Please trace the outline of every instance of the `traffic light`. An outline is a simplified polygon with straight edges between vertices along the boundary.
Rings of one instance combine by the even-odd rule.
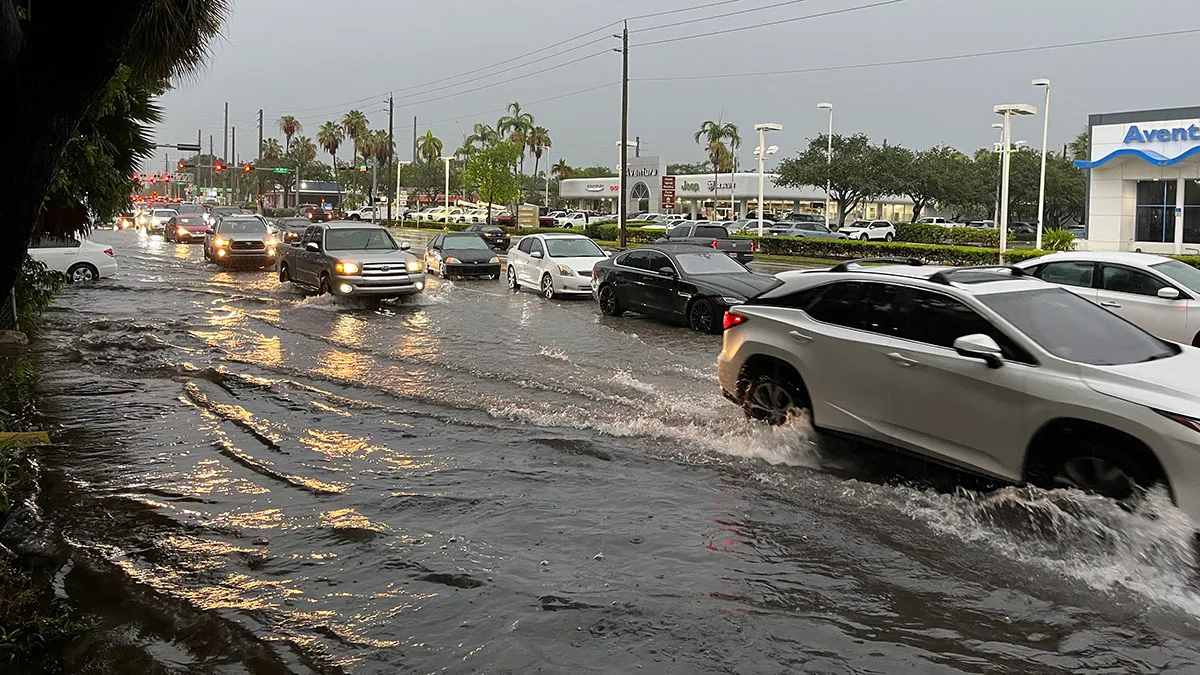
[[[243,172],[246,173],[250,173],[253,169],[252,165],[249,163],[244,163],[243,166]]]
[[[140,174],[134,173],[131,177],[133,181],[139,183],[139,184],[142,182]]]
[[[185,164],[183,160],[179,160],[177,164],[177,168],[181,171],[185,168]]]
[[[224,170],[224,166],[223,162],[217,160],[214,165],[214,171],[218,173]]]
[[[162,182],[165,183],[169,183],[171,180],[171,175],[169,174],[163,174],[162,178]]]
[[[359,172],[364,174],[367,170],[367,166],[364,164],[358,167]]]

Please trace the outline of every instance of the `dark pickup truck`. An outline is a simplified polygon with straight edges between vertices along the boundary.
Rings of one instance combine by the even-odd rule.
[[[673,243],[690,244],[706,246],[726,253],[732,258],[742,263],[747,263],[753,260],[755,248],[752,240],[731,237],[724,226],[711,223],[690,223],[675,226],[655,243]]]

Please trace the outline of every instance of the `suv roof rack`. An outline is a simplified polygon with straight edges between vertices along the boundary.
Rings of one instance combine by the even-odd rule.
[[[914,258],[882,257],[876,257],[872,258],[864,258],[845,261],[833,267],[829,271],[838,273],[850,271],[850,265],[857,265],[875,263],[883,263],[902,264],[910,266],[921,266],[925,264],[920,259]]]
[[[983,266],[975,266],[961,267],[939,271],[930,277],[929,281],[942,284],[949,285],[952,281],[951,277],[956,274],[964,272],[987,271],[1009,271],[1013,277],[1022,277],[1029,276],[1028,272],[1022,268],[1011,265],[985,265]]]

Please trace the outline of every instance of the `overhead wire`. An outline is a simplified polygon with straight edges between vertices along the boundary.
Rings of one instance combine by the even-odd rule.
[[[793,5],[811,1],[812,0],[786,0],[775,4],[745,9],[714,16],[703,17],[677,22],[633,30],[630,31],[630,35],[692,24],[735,16]]]
[[[834,10],[785,19],[700,34],[687,35],[631,45],[629,48],[650,46],[677,42],[687,40],[704,38],[774,26],[805,20],[826,17],[882,7],[897,4],[906,0],[883,0],[879,2]]]

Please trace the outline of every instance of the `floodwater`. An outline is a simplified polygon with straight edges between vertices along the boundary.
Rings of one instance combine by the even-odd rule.
[[[943,470],[818,437],[802,423],[774,429],[750,422],[720,395],[714,372],[720,339],[634,317],[602,318],[591,299],[547,301],[532,293],[509,294],[499,281],[432,281],[422,297],[377,309],[348,307],[281,287],[270,272],[223,272],[203,265],[199,248],[105,231],[94,238],[117,249],[121,277],[67,290],[51,311],[40,349],[45,379],[42,407],[60,443],[44,455],[44,514],[70,545],[60,590],[104,617],[99,639],[68,661],[76,671],[158,673],[1200,673],[1200,603],[1185,518],[1158,498],[1137,514],[1082,495],[1010,488],[985,493]]]

